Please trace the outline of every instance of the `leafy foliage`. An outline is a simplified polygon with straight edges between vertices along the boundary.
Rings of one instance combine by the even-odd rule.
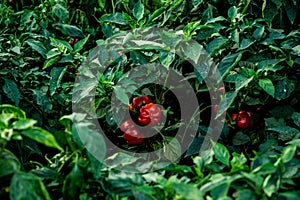
[[[293,0],[234,1],[204,0],[155,0],[67,1],[63,0],[29,1],[4,1],[0,5],[0,135],[0,199],[7,199],[203,199],[299,199],[300,160],[299,156],[300,104],[299,90],[300,62],[299,1]],[[146,95],[164,107],[165,124],[158,124],[160,134],[137,146],[130,146],[123,139],[118,127],[126,117],[124,111],[133,97]],[[181,117],[179,99],[166,87],[159,87],[152,82],[164,78],[165,72],[154,67],[158,64],[165,69],[170,69],[184,77],[176,87],[185,87],[184,82],[188,82],[191,88],[184,96],[188,96],[190,91],[195,92],[200,105],[191,116],[198,125],[191,127],[193,120],[185,121]],[[210,130],[209,123],[211,117],[220,117],[226,115],[219,142],[208,141],[205,151],[200,148],[205,142],[205,137]],[[131,152],[154,151],[161,148],[153,162],[143,162],[132,155],[110,149],[109,141]],[[232,119],[232,115],[243,110],[252,112],[253,126],[244,129],[237,126],[238,119]],[[182,138],[175,136],[176,131],[183,126],[187,133],[196,132],[187,149],[182,148]],[[217,70],[221,73],[216,85],[206,82],[206,77],[212,77]],[[91,119],[98,121],[107,135],[99,135],[99,129]],[[154,66],[152,70],[141,70],[144,64]],[[162,28],[169,31],[150,32],[155,29]],[[144,84],[141,88],[137,81],[142,78]],[[215,99],[221,102],[217,105],[212,105]],[[174,161],[167,165],[162,160]],[[210,99],[211,92],[217,95]],[[202,54],[204,48],[208,53]],[[78,106],[74,112],[74,105]]]

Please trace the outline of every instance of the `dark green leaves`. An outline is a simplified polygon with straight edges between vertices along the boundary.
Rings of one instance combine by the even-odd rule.
[[[74,37],[80,37],[80,38],[84,37],[84,35],[82,31],[83,30],[81,30],[77,27],[73,25],[63,24],[59,23],[55,23],[54,25],[53,23],[53,27],[58,30],[62,32],[63,34]]]
[[[264,79],[259,79],[259,86],[270,95],[273,97],[274,97],[275,93],[275,88],[271,80],[270,79],[266,79],[266,78]]]
[[[228,16],[232,21],[237,15],[237,9],[234,5],[233,7],[230,7],[228,11]]]
[[[243,50],[248,48],[253,44],[254,44],[255,41],[253,41],[250,39],[243,39],[241,43],[239,48],[237,49],[239,50]]]
[[[79,167],[77,163],[76,162],[71,172],[67,175],[65,181],[64,179],[63,192],[63,198],[66,199],[72,199],[76,200],[79,199],[80,193],[80,189],[82,186],[84,180],[82,171]]]
[[[279,100],[285,99],[289,98],[291,94],[295,89],[295,85],[294,81],[288,80],[290,79],[284,79],[286,80],[282,80],[278,81],[276,85],[275,86],[275,98]]]
[[[33,127],[37,122],[36,120],[30,119],[25,119],[23,120],[19,120],[14,122],[13,125],[13,129],[19,130],[23,130]]]
[[[283,1],[284,7],[288,17],[292,25],[293,23],[294,25],[295,18],[296,20],[297,13],[299,13],[299,3],[298,1],[290,0],[286,0],[288,1]]]
[[[229,167],[230,163],[229,162],[230,155],[229,152],[225,146],[219,143],[217,143],[213,145],[213,149],[216,159],[220,161],[222,163]]]
[[[0,113],[6,113],[13,114],[14,117],[18,119],[26,119],[26,113],[24,111],[17,107],[10,105],[6,104],[2,104],[1,106],[0,104]]]
[[[276,127],[270,128],[268,130],[277,132],[278,134],[279,132],[278,138],[279,140],[286,141],[292,140],[299,132],[300,131],[296,129],[288,126],[280,126]]]
[[[91,124],[87,122],[78,122],[74,124],[73,125],[72,132],[74,139],[83,144],[86,148],[97,160],[101,162],[105,158],[106,152],[106,144],[102,135],[95,128],[93,129],[89,127],[93,124]]]
[[[41,128],[35,127],[34,128],[28,129],[21,132],[21,134],[31,139],[43,144],[47,146],[56,148],[60,150],[62,150],[62,149],[58,144],[55,139],[53,135],[47,131]]]
[[[124,19],[123,15],[121,13],[117,12],[116,13],[108,15],[104,15],[100,20],[100,22],[110,22],[122,25],[127,25],[128,23],[128,21]]]
[[[10,185],[10,198],[13,200],[31,199],[42,200],[49,200],[51,199],[43,183],[40,179],[39,177],[30,173],[20,172],[16,172],[12,178]]]
[[[45,58],[46,56],[47,50],[43,44],[43,43],[37,40],[32,39],[28,39],[26,42],[32,49],[36,51],[42,56]]]
[[[8,150],[5,150],[1,152],[0,157],[0,178],[1,178],[8,175],[12,174],[20,170],[21,165],[19,161],[13,153]]]
[[[49,90],[50,88],[50,94],[53,95],[54,95],[54,94],[56,90],[60,85],[60,83],[67,69],[67,67],[54,67],[51,71],[50,75],[51,75],[50,85]]]
[[[19,106],[20,98],[20,93],[16,84],[13,80],[9,79],[5,79],[5,82],[3,86],[2,87],[4,92],[7,96],[8,98],[12,100],[12,102],[14,102],[16,106]]]
[[[126,90],[123,88],[119,86],[115,86],[117,87],[114,87],[114,91],[116,95],[116,96],[123,104],[128,105],[129,105],[129,98]]]
[[[180,143],[178,141],[176,138],[168,138],[168,144],[165,146],[164,155],[169,161],[176,161],[180,156],[182,152]]]
[[[189,200],[198,199],[200,200],[203,199],[202,194],[198,188],[191,184],[177,183],[172,184],[177,194],[181,196],[185,199]]]
[[[137,20],[138,21],[142,19],[144,15],[144,6],[141,1],[142,0],[139,0],[135,6],[133,11],[133,15]]]
[[[222,78],[223,81],[224,79],[227,75],[238,63],[241,59],[242,57],[242,53],[236,53],[238,54],[234,54],[228,55],[221,60],[218,66],[218,68],[221,74]]]
[[[54,7],[52,8],[52,12],[57,16],[60,21],[60,22],[65,23],[69,17],[69,12],[66,7],[60,4],[61,3],[56,3]]]

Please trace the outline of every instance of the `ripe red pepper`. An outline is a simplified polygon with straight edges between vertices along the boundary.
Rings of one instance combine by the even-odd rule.
[[[220,87],[219,89],[218,87],[218,92],[221,93],[222,93],[226,90],[225,89],[224,87]]]
[[[240,110],[238,114],[232,114],[231,117],[232,121],[233,121],[237,122],[237,126],[243,129],[250,128],[253,126],[253,113],[250,111]]]
[[[217,113],[219,108],[218,104],[215,104],[213,107],[214,114],[215,113]]]
[[[145,141],[145,137],[142,133],[141,134],[139,130],[135,125],[135,123],[131,120],[125,120],[121,125],[120,129],[124,132],[123,137],[126,142],[131,145],[135,145],[140,144]]]
[[[238,116],[239,115],[235,113],[231,115],[231,117],[232,121],[236,121]]]
[[[238,127],[245,129],[249,127],[250,127],[251,121],[252,120],[248,117],[243,117],[239,119],[237,123]]]
[[[124,141],[125,139],[127,143],[131,145],[137,145],[143,143],[145,139],[145,136],[141,133],[140,132],[138,129],[134,128],[135,129],[130,129],[126,131],[123,135]]]
[[[135,128],[135,123],[131,120],[126,120],[121,124],[120,128],[123,132],[127,132],[125,131],[133,129]]]
[[[150,125],[154,125],[158,123],[160,121],[161,115],[161,108],[155,104],[151,103],[149,103],[144,106],[140,108],[140,114],[138,118],[138,122],[142,125],[148,125],[150,122]]]
[[[132,103],[134,108],[138,110],[143,106],[152,102],[150,98],[147,96],[140,96],[142,97],[137,97],[133,98]]]

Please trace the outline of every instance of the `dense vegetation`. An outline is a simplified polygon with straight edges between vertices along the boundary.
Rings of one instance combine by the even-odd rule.
[[[298,0],[257,0],[253,1],[217,0],[92,0],[88,1],[62,0],[20,0],[3,0],[0,4],[0,149],[0,199],[9,199],[216,199],[300,199],[300,96],[300,14]]]

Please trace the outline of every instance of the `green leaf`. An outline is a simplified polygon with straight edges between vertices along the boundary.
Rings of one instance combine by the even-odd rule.
[[[235,17],[236,19],[237,13],[237,8],[234,6],[233,6],[229,8],[228,12],[228,16],[232,21]]]
[[[204,80],[207,76],[211,68],[212,62],[209,56],[201,45],[195,41],[191,40],[187,41],[185,41],[181,42],[179,46],[180,54],[182,56],[190,62],[194,67],[198,80],[200,81]],[[201,74],[200,75],[200,76],[197,75]]]
[[[103,137],[99,131],[94,129],[90,128],[92,124],[85,122],[78,122],[73,124],[75,128],[72,129],[72,134],[74,138],[74,134],[78,134],[79,138],[76,139],[81,141],[77,141],[77,143],[81,142],[90,154],[91,153],[98,161],[102,162],[104,160],[106,153],[106,144]],[[76,133],[73,132],[76,131]]]
[[[246,49],[251,46],[251,45],[255,43],[256,42],[250,39],[243,39],[241,43],[239,48],[238,49],[238,50],[242,50]]]
[[[50,44],[58,49],[62,52],[65,50],[63,49],[66,49],[71,52],[73,49],[71,45],[66,41],[57,39],[51,37],[50,40],[51,41]]]
[[[277,118],[281,118],[288,119],[291,117],[294,112],[293,106],[292,108],[289,104],[285,104],[287,105],[283,105],[277,106],[271,110],[269,111],[272,115],[273,116]]]
[[[59,63],[74,63],[74,57],[69,53],[65,54],[64,54],[62,58],[57,62]]]
[[[51,96],[55,94],[56,89],[60,86],[60,83],[67,69],[67,67],[56,67],[52,68],[52,69],[50,73],[50,77],[51,75],[49,90],[50,90],[50,94]]]
[[[188,200],[192,200],[196,199],[199,200],[204,199],[203,196],[203,195],[200,191],[195,185],[182,183],[173,183],[172,186],[178,195],[179,195],[183,198]]]
[[[139,21],[143,18],[144,14],[144,6],[141,1],[142,0],[139,0],[135,5],[133,11],[133,15],[137,20],[138,21]]]
[[[286,124],[285,125],[285,120],[283,118],[279,118],[271,117],[272,118],[267,118],[263,119],[265,120],[265,127],[268,128],[276,127],[281,126],[285,126]]]
[[[259,27],[254,31],[254,38],[257,40],[261,39],[264,33],[265,29],[265,27],[263,26]]]
[[[172,162],[175,161],[180,158],[180,157],[182,153],[181,145],[180,144],[176,138],[168,137],[167,136],[168,143],[165,145],[164,152],[163,151],[165,158]]]
[[[52,8],[52,12],[57,16],[60,21],[60,22],[64,23],[68,20],[69,16],[69,12],[66,7],[65,7],[58,3],[56,3]]]
[[[133,44],[132,47],[131,47],[127,49],[134,50],[134,49],[141,50],[139,49],[148,50],[153,50],[157,49],[160,50],[164,48],[165,46],[166,45],[156,42],[152,41],[140,40],[132,40],[130,41],[134,43]]]
[[[47,58],[48,60],[57,56],[58,56],[62,54],[61,50],[60,52],[58,48],[54,48],[52,49],[51,50],[47,52],[46,56],[46,60]]]
[[[292,115],[292,117],[291,117],[294,123],[300,128],[300,113],[296,112],[295,111]]]
[[[26,113],[21,109],[17,107],[10,105],[6,104],[2,104],[1,106],[0,104],[0,113],[9,113],[13,114],[15,118],[20,119],[26,119]]]
[[[258,83],[261,88],[266,92],[273,97],[275,96],[275,88],[271,80],[266,78],[262,79],[259,79],[259,82]]]
[[[227,43],[228,39],[223,37],[218,37],[216,38],[209,43],[207,45],[206,49],[209,53],[210,55],[214,55]]]
[[[133,196],[132,191],[136,188],[134,187],[145,185],[144,183],[143,185],[143,180],[140,174],[134,173],[129,173],[125,171],[121,171],[113,170],[114,171],[110,172],[108,176],[104,178],[106,180],[102,180],[102,187],[108,194],[113,195],[124,197]]]
[[[203,137],[196,137],[198,138],[194,138],[191,144],[190,144],[186,153],[186,156],[190,156],[196,154],[200,153],[199,152],[204,139]]]
[[[294,47],[292,49],[294,55],[300,56],[300,45],[298,45]]]
[[[235,88],[236,86],[236,91],[238,91],[243,88],[248,86],[249,83],[253,80],[253,76],[252,76],[249,78],[246,77],[242,75],[237,74],[239,75],[237,76],[235,82],[236,80],[235,84],[236,82]]]
[[[48,60],[46,60],[43,66],[43,69],[45,69],[51,66],[55,63],[60,60],[60,57],[58,56],[56,57],[54,57]]]
[[[210,177],[210,181],[201,186],[200,191],[201,193],[205,193],[214,189],[224,184],[233,182],[234,181],[243,178],[243,176],[239,174],[229,175],[231,176],[226,176],[222,174],[215,174]]]
[[[267,196],[270,197],[279,189],[280,181],[280,180],[277,175],[275,175],[271,174],[267,176],[263,183],[263,189]]]
[[[114,89],[115,95],[116,93],[116,98],[117,98],[123,103],[126,105],[129,105],[129,100],[126,90],[120,86],[115,86]]]
[[[276,15],[277,15],[278,12],[277,7],[271,0],[264,0],[264,4],[262,9],[262,13],[263,17],[267,22],[271,23]]]
[[[296,18],[297,14],[298,12],[299,14],[299,6],[298,1],[294,1],[288,0],[287,1],[283,1],[284,7],[287,15],[291,23],[292,24],[293,24]],[[295,3],[292,3],[293,2]]]
[[[32,90],[33,92],[33,96],[37,104],[41,107],[44,112],[49,113],[52,109],[52,103],[48,96],[43,92],[39,90]]]
[[[234,54],[231,54],[224,57],[221,61],[218,66],[219,71],[222,77],[222,80],[224,80],[224,79],[237,64],[238,64],[242,57],[242,53],[238,53]]]
[[[230,91],[225,94],[225,97],[222,98],[220,102],[218,112],[216,117],[218,117],[222,115],[223,113],[227,111],[227,110],[233,102],[236,97],[238,93],[238,91]]]
[[[157,19],[158,17],[162,16],[165,11],[167,7],[166,3],[165,5],[164,5],[156,10],[152,13],[151,14],[148,20],[148,23],[150,23]]]
[[[121,167],[130,165],[136,162],[139,158],[134,156],[129,155],[122,152],[119,152],[109,157],[105,160],[105,163],[109,169],[114,169],[121,168]]]
[[[37,122],[36,120],[30,119],[25,119],[23,120],[19,120],[14,122],[13,125],[13,129],[19,130],[23,130],[33,127]]]
[[[275,87],[275,98],[278,100],[286,99],[290,97],[291,93],[294,92],[295,88],[295,82],[286,78],[286,79],[278,81]]]
[[[22,131],[21,134],[35,141],[45,145],[46,146],[56,148],[60,150],[63,150],[56,141],[54,136],[49,132],[41,128],[37,127],[33,127],[33,128]]]
[[[295,145],[289,145],[284,148],[281,156],[283,163],[286,163],[293,159],[294,156],[296,152],[297,148],[297,146]]]
[[[159,59],[162,65],[168,68],[171,65],[175,58],[175,54],[168,51],[161,51],[160,54]]]
[[[73,25],[63,24],[59,23],[55,23],[54,25],[53,23],[53,27],[58,30],[62,32],[63,34],[73,37],[84,37],[84,35],[82,31],[77,27]]]
[[[208,39],[217,33],[221,30],[226,28],[226,27],[219,24],[216,24],[212,25],[205,25],[199,30],[195,39],[198,40],[204,40]]]
[[[300,131],[296,129],[288,126],[278,126],[280,127],[275,127],[269,128],[266,130],[274,131],[278,133],[279,133],[278,139],[284,141],[288,141],[293,139],[299,132]]]
[[[10,199],[15,200],[31,199],[40,200],[50,200],[51,198],[44,185],[40,178],[33,174],[19,171],[19,172],[15,173],[11,180],[10,185]]]
[[[78,41],[74,46],[74,50],[76,53],[80,51],[82,49],[83,49],[84,46],[88,40],[90,36],[89,34],[88,36],[83,39]]]
[[[63,199],[79,199],[81,192],[80,190],[84,181],[84,179],[82,171],[79,167],[77,163],[78,162],[76,162],[72,170],[66,177],[64,181],[63,190]]]
[[[11,51],[15,52],[15,53],[20,55],[21,53],[21,48],[18,46],[16,46],[12,48]]]
[[[4,92],[11,101],[15,103],[16,106],[19,106],[20,97],[21,95],[16,84],[13,80],[9,79],[5,79],[5,82],[3,86],[2,87],[2,88]]]
[[[260,174],[258,175],[263,175],[274,174],[276,172],[277,168],[277,166],[276,166],[272,163],[265,161],[265,163],[261,164],[260,162],[260,165],[254,169],[253,169],[251,173]],[[264,159],[262,156],[261,158],[257,158],[260,159]]]
[[[90,163],[90,165],[89,165],[91,170],[93,174],[96,179],[100,178],[102,169],[103,169],[103,163],[101,162],[97,159],[90,153],[88,151],[87,156]]]
[[[219,143],[217,143],[213,145],[213,149],[216,159],[222,163],[229,167],[230,163],[229,161],[230,155],[228,149],[223,145]]]
[[[123,15],[121,13],[117,12],[113,14],[105,15],[102,17],[101,16],[100,22],[109,22],[118,24],[123,25],[127,25],[128,23],[128,21],[124,19]]]
[[[19,161],[14,154],[9,151],[5,149],[4,150],[0,155],[1,159],[0,160],[0,178],[1,178],[8,175],[12,174],[20,170],[21,165]]]
[[[220,185],[211,190],[211,195],[213,199],[220,199],[224,200],[222,199],[226,200],[226,197],[229,190],[230,186],[231,183],[229,182],[225,182]]]
[[[214,13],[217,9],[213,5],[209,4],[208,5],[206,9],[206,10],[203,11],[202,15],[202,19],[205,23],[210,20],[213,19]]]
[[[253,200],[257,200],[257,197],[255,195],[255,191],[254,191],[250,189],[241,189],[238,193],[238,198],[236,199],[242,199]]]
[[[260,72],[271,71],[276,72],[278,70],[282,69],[282,65],[277,65],[285,59],[265,59],[261,61],[258,64],[258,71],[256,72]]]
[[[247,159],[244,154],[239,154],[235,152],[232,153],[233,157],[231,161],[230,160],[231,168],[231,173],[234,172],[241,171],[239,170],[243,170],[248,167],[245,165],[247,161]]]
[[[32,49],[36,51],[40,54],[45,58],[46,58],[47,49],[46,48],[43,44],[42,42],[32,39],[28,39],[26,42]]]
[[[234,136],[232,141],[234,145],[242,145],[247,143],[251,141],[249,136],[240,131],[238,132],[234,135]]]
[[[300,191],[290,191],[286,192],[283,192],[279,193],[278,198],[278,199],[282,199],[293,200],[299,199],[300,195]]]
[[[1,114],[0,115],[0,127],[2,130],[10,128],[10,120],[14,119],[15,115],[14,117],[14,114],[10,113],[3,113]],[[12,129],[8,129],[10,130],[6,130],[8,131],[12,131]]]

